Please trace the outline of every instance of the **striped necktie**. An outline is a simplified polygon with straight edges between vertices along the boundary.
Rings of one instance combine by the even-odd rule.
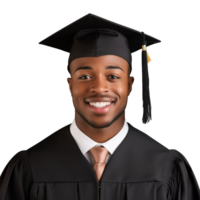
[[[93,166],[94,171],[95,171],[98,182],[99,182],[100,179],[103,173],[105,166],[105,162],[108,154],[108,150],[106,148],[102,147],[95,146],[89,150],[93,157],[95,161],[95,162]]]

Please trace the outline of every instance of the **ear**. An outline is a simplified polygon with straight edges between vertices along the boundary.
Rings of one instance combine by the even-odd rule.
[[[72,95],[72,79],[71,78],[67,78],[67,81],[69,85],[70,93],[71,91],[71,97]]]
[[[129,79],[129,96],[131,94],[132,90],[135,90],[135,77],[134,76],[130,76]]]

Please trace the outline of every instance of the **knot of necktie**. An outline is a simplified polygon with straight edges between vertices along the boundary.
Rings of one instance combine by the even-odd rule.
[[[96,174],[98,182],[99,182],[100,179],[102,175],[105,168],[105,162],[108,154],[108,150],[106,148],[102,147],[94,146],[94,147],[90,149],[90,153],[91,153],[95,161],[94,166],[93,164],[93,168]]]

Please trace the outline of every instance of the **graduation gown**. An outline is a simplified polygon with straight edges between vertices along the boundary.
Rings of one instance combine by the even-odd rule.
[[[198,184],[194,174],[186,158],[179,152],[173,149],[170,150],[165,147],[146,134],[135,128],[128,123],[129,130],[126,136],[109,159],[99,183],[97,183],[96,175],[91,165],[80,150],[70,132],[70,124],[60,129],[35,145],[28,149],[19,152],[13,156],[4,169],[1,175],[0,182],[0,200],[200,200],[200,192]]]

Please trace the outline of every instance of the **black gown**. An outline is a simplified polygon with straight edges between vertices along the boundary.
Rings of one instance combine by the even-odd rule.
[[[0,182],[0,200],[200,200],[200,192],[198,183],[192,170],[186,158],[179,152],[173,149],[168,149],[146,134],[135,128],[128,123],[129,129],[128,133],[124,139],[109,159],[99,183],[97,183],[96,175],[91,165],[80,150],[70,132],[70,124],[62,128],[30,148],[19,152],[8,162],[1,175]]]

